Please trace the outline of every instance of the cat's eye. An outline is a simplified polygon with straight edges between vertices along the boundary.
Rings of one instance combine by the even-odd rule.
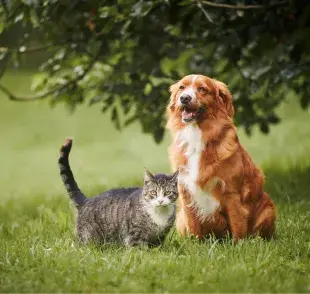
[[[151,190],[153,191],[150,191],[150,196],[151,194],[152,198],[156,197],[157,193],[155,190]]]
[[[168,196],[172,195],[172,192],[170,191],[166,191],[165,193],[164,191],[164,196]]]

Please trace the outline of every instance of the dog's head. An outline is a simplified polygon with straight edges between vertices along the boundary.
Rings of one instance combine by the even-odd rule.
[[[169,115],[174,115],[181,119],[183,123],[187,123],[195,121],[200,122],[206,119],[211,118],[215,119],[221,115],[226,115],[231,118],[234,116],[234,109],[232,103],[232,98],[227,86],[223,83],[202,75],[187,75],[178,82],[172,85],[169,89],[171,93],[170,102],[168,106],[168,111]]]

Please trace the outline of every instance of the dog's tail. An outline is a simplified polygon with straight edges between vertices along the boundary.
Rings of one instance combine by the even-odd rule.
[[[61,177],[66,189],[69,196],[77,208],[81,207],[87,200],[87,197],[82,193],[77,184],[72,173],[69,162],[69,154],[71,150],[72,144],[72,140],[71,138],[67,138],[62,146],[60,150],[60,155],[58,161],[60,172]]]

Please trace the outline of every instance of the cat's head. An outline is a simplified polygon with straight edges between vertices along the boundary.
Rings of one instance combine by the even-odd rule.
[[[163,207],[173,205],[178,197],[178,171],[173,174],[174,175],[158,174],[154,175],[150,173],[146,168],[144,171],[144,183],[142,196],[144,201],[148,205],[156,207]]]

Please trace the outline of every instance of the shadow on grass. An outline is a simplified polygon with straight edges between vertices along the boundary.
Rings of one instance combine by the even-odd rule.
[[[306,164],[302,165],[295,164],[285,169],[281,168],[277,168],[273,167],[264,169],[266,177],[265,189],[274,201],[277,203],[285,204],[310,201],[310,164]]]

